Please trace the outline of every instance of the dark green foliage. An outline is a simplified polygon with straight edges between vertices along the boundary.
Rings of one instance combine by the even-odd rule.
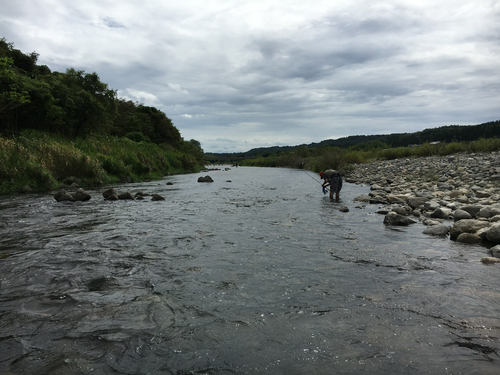
[[[116,98],[116,92],[101,81],[97,73],[86,73],[81,70],[67,69],[65,73],[53,72],[46,66],[37,66],[38,55],[35,51],[27,55],[16,49],[4,39],[0,39],[0,133],[4,135],[18,134],[25,129],[41,130],[62,135],[69,138],[85,137],[94,134],[112,135],[121,137],[125,136],[137,142],[152,142],[158,144],[168,144],[175,148],[182,148],[184,142],[178,130],[163,112],[156,108]],[[198,148],[193,146],[192,150],[198,153]],[[199,155],[195,155],[196,160],[202,160]]]
[[[162,177],[167,174],[199,170],[204,163],[204,154],[198,141],[184,141],[178,130],[163,112],[155,108],[116,98],[116,92],[101,81],[97,73],[88,73],[70,68],[65,73],[53,72],[46,66],[37,65],[38,55],[35,51],[27,55],[16,49],[4,39],[0,39],[0,143],[4,148],[0,150],[0,193],[14,192],[26,185],[37,190],[51,189],[71,177],[88,184],[108,182],[125,178],[135,181]]]
[[[125,137],[136,142],[151,142],[151,140],[141,132],[130,132],[132,133],[128,133],[123,137]]]
[[[135,142],[126,138],[94,136],[83,139],[79,138],[73,141],[44,132],[29,130],[25,130],[17,137],[0,137],[0,194],[11,193],[21,191],[26,186],[33,190],[42,191],[57,189],[61,184],[69,181],[76,182],[83,186],[117,182],[122,180],[139,181],[157,179],[170,174],[184,173],[188,171],[195,172],[200,171],[200,165],[194,156],[179,151],[173,148],[165,149],[153,143]]]

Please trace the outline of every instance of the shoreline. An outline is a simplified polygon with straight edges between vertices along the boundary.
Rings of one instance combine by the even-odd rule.
[[[500,153],[495,151],[490,153],[458,154],[443,156],[436,156],[378,161],[366,164],[357,165],[355,169],[345,176],[345,180],[350,183],[370,186],[370,194],[358,196],[354,201],[382,205],[377,212],[384,215],[384,225],[408,225],[419,222],[426,226],[424,233],[432,235],[450,236],[450,239],[463,243],[480,244],[490,247],[493,256],[500,261],[500,245],[497,250],[494,246],[500,244]],[[446,225],[451,221],[453,225]]]

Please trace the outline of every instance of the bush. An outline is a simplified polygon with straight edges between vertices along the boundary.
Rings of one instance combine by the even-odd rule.
[[[146,180],[160,178],[171,173],[181,173],[187,171],[195,172],[200,170],[200,166],[196,157],[182,152],[170,147],[164,148],[152,143],[138,142],[125,138],[100,136],[76,140],[71,142],[60,137],[36,131],[25,131],[17,138],[0,138],[0,194],[17,192],[26,185],[33,189],[44,191],[55,189],[71,177],[76,177],[80,185],[94,185],[98,183],[108,183],[117,181],[127,177],[133,180]]]

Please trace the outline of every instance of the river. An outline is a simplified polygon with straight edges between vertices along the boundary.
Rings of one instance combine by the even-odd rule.
[[[424,235],[422,223],[404,227],[385,227],[377,206],[352,202],[357,195],[369,193],[369,187],[344,183],[340,203],[332,202],[322,193],[318,176],[302,170],[243,167],[168,177],[163,180],[114,186],[117,191],[159,193],[166,201],[136,200],[104,201],[101,189],[89,190],[91,201],[72,203],[56,202],[51,193],[0,197],[0,374],[429,374],[498,374],[500,370],[500,267],[479,262],[488,250],[481,245],[467,245]],[[214,183],[197,183],[198,177],[209,174]],[[340,206],[348,206],[349,212],[340,212]]]

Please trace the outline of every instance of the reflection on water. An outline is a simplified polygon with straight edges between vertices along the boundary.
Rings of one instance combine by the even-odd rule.
[[[197,183],[198,175],[173,176],[164,181],[123,185],[116,189],[163,194],[167,201],[103,201],[102,190],[91,191],[92,200],[81,203],[57,203],[50,194],[0,198],[0,374],[246,374],[263,373],[286,374],[490,374],[499,373],[500,317],[499,267],[482,265],[478,260],[487,253],[482,246],[456,244],[448,239],[423,236],[421,224],[403,228],[386,228],[381,217],[373,212],[379,207],[353,203],[353,198],[369,189],[345,183],[340,203],[332,203],[306,171],[242,167],[209,172],[215,183]],[[339,212],[338,207],[346,205],[350,212]]]

